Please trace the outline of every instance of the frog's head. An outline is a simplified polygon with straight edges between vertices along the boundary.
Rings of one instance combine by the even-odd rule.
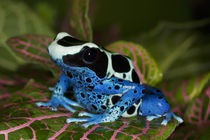
[[[52,60],[57,64],[62,67],[64,64],[70,67],[73,67],[88,68],[95,72],[98,77],[102,78],[106,76],[108,64],[108,57],[104,49],[100,48],[100,47],[93,43],[83,41],[79,40],[64,32],[62,32],[57,35],[55,39],[50,45],[48,48],[48,50]]]

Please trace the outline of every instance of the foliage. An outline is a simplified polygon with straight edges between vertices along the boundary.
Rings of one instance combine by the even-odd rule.
[[[50,29],[41,21],[37,15],[30,11],[30,10],[27,6],[22,3],[18,3],[14,4],[13,2],[2,0],[0,6],[0,19],[1,17],[0,26],[0,63],[0,67],[5,68],[11,70],[15,70],[13,69],[17,68],[17,64],[21,64],[24,62],[19,59],[16,56],[6,44],[7,39],[14,36],[22,34],[34,33],[48,35],[54,35],[51,29]]]
[[[88,41],[92,41],[92,31],[89,18],[88,17],[89,0],[79,0],[77,1],[72,1],[72,8],[71,13],[72,11],[71,17],[70,24],[73,30],[74,28],[78,34],[81,38],[82,39]]]
[[[136,38],[140,40],[140,41],[149,51],[158,63],[166,76],[167,76],[167,79],[174,79],[189,78],[195,75],[200,75],[203,73],[207,73],[210,69],[210,65],[208,52],[210,44],[208,40],[209,40],[209,35],[201,32],[206,26],[210,25],[210,19],[200,20],[201,21],[182,23],[169,23],[165,22],[161,23],[153,30],[147,33]]]
[[[133,60],[133,63],[142,82],[154,86],[158,86],[164,93],[174,112],[182,116],[184,120],[184,124],[179,125],[177,121],[173,120],[166,126],[160,126],[161,119],[156,119],[149,123],[144,117],[122,118],[112,123],[106,123],[95,125],[85,129],[74,123],[68,124],[64,123],[67,117],[77,117],[77,113],[71,113],[60,107],[58,112],[52,112],[47,108],[38,108],[34,106],[35,102],[42,101],[46,102],[50,99],[51,94],[47,87],[54,86],[60,73],[59,69],[55,64],[51,62],[47,51],[47,47],[52,40],[56,31],[53,27],[51,21],[46,21],[43,19],[51,19],[41,15],[39,10],[44,11],[43,7],[47,7],[49,14],[54,17],[52,7],[59,7],[57,2],[52,1],[52,5],[46,1],[42,8],[42,1],[33,2],[29,0],[27,3],[2,0],[0,7],[0,68],[1,66],[0,75],[0,139],[80,139],[167,139],[187,139],[208,138],[208,126],[210,122],[210,91],[209,78],[210,80],[209,58],[208,54],[210,42],[208,41],[209,35],[199,32],[201,28],[209,24],[210,20],[205,20],[184,24],[161,23],[154,29],[142,35],[137,34],[131,39],[141,43],[142,45],[136,43],[124,41],[118,41],[106,46],[105,48],[112,51],[127,55]],[[69,12],[68,26],[72,31],[73,35],[81,39],[91,41],[92,39],[92,28],[88,16],[89,0],[78,0],[70,2],[71,8],[65,10]],[[31,8],[28,7],[31,3],[35,4]]]

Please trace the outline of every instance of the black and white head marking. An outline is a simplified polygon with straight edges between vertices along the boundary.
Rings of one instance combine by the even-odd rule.
[[[81,67],[87,67],[92,70],[101,78],[105,77],[107,72],[108,59],[106,53],[99,47],[96,44],[92,43],[86,43],[76,39],[66,33],[59,33],[56,38],[51,44],[48,49],[51,57],[54,61],[58,60],[62,60],[63,63],[70,66]]]
[[[122,79],[128,80],[130,81],[139,83],[139,79],[137,74],[136,73],[132,64],[132,60],[127,57],[117,53],[112,53],[103,48],[100,47],[93,43],[83,41],[79,40],[64,32],[62,32],[57,35],[55,39],[51,44],[48,49],[51,57],[54,61],[58,60],[62,60],[63,62],[64,63],[70,66],[87,67],[94,71],[101,78],[105,76],[109,78],[113,76]]]

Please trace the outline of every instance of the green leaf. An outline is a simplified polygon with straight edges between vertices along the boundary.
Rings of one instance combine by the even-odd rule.
[[[22,35],[24,36],[14,37],[9,39],[8,42],[8,43],[17,54],[25,60],[31,63],[36,63],[40,64],[47,69],[51,70],[54,74],[59,74],[59,70],[57,66],[52,62],[48,53],[47,48],[52,40],[52,39],[46,36],[40,35]]]
[[[185,114],[185,124],[179,127],[180,128],[176,130],[176,132],[171,135],[170,139],[176,139],[174,140],[181,139],[207,139],[209,136],[209,132],[210,114],[210,86],[208,86],[204,91],[189,104],[187,108],[187,112]]]
[[[12,70],[16,69],[19,64],[23,64],[25,62],[16,56],[10,49],[7,45],[6,42],[8,38],[22,34],[33,33],[52,35],[53,35],[53,32],[45,25],[43,23],[29,8],[24,4],[20,2],[15,1],[1,0],[0,9],[0,60],[0,67],[2,67],[6,69]]]
[[[70,24],[73,30],[75,30],[75,36],[78,36],[78,38],[88,41],[92,42],[92,30],[89,18],[88,17],[89,0],[75,0],[77,1],[72,1],[71,13]]]
[[[140,78],[142,83],[146,83],[150,85],[154,85],[158,83],[162,79],[162,75],[161,71],[158,66],[154,59],[151,56],[142,46],[134,43],[124,41],[120,41],[113,43],[105,48],[114,52],[117,52],[124,55],[128,56],[132,59],[133,63],[134,66],[137,73]]]
[[[162,90],[167,98],[170,100],[168,101],[174,105],[179,104],[179,105],[183,104],[182,105],[190,102],[194,99],[199,96],[202,92],[205,86],[207,85],[210,78],[210,73],[207,74],[196,78],[192,78],[188,80],[180,81],[173,81],[164,82],[162,85]]]
[[[202,29],[205,30],[205,27],[210,24],[210,19],[193,22],[183,23],[171,23],[165,22],[161,23],[154,29],[149,32],[136,38],[140,42],[141,42],[152,55],[158,63],[163,71],[165,79],[173,79],[188,78],[193,76],[197,76],[210,71],[210,64],[209,60],[210,58],[208,53],[210,50],[209,34],[200,32]]]
[[[39,108],[34,106],[34,102],[42,101],[46,102],[50,98],[50,94],[47,87],[43,84],[39,84],[31,80],[25,87],[23,90],[18,91],[14,94],[11,94],[9,100],[4,100],[0,106],[0,137],[6,138],[27,139],[62,139],[71,137],[72,138],[77,139],[81,138],[86,139],[98,139],[96,138],[105,139],[121,139],[126,138],[155,139],[166,139],[174,130],[179,122],[175,121],[170,122],[167,126],[161,126],[160,123],[162,119],[155,120],[151,122],[144,121],[146,119],[141,117],[125,118],[121,118],[116,121],[112,123],[105,123],[91,126],[87,129],[82,128],[79,124],[74,123],[66,124],[66,118],[71,117],[78,117],[77,113],[73,114],[63,108],[59,108],[59,112],[52,112],[47,108]]]
[[[188,106],[186,114],[186,119],[188,122],[188,123],[196,125],[200,126],[198,125],[206,124],[210,123],[210,116],[209,118],[210,114],[210,87],[209,85],[203,94],[202,94],[198,97],[193,100]]]

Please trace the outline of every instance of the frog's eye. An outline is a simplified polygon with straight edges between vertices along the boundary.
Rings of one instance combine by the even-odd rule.
[[[88,48],[84,51],[83,55],[82,60],[83,58],[83,62],[87,64],[91,64],[91,63],[95,62],[97,55],[97,49],[95,48]]]

